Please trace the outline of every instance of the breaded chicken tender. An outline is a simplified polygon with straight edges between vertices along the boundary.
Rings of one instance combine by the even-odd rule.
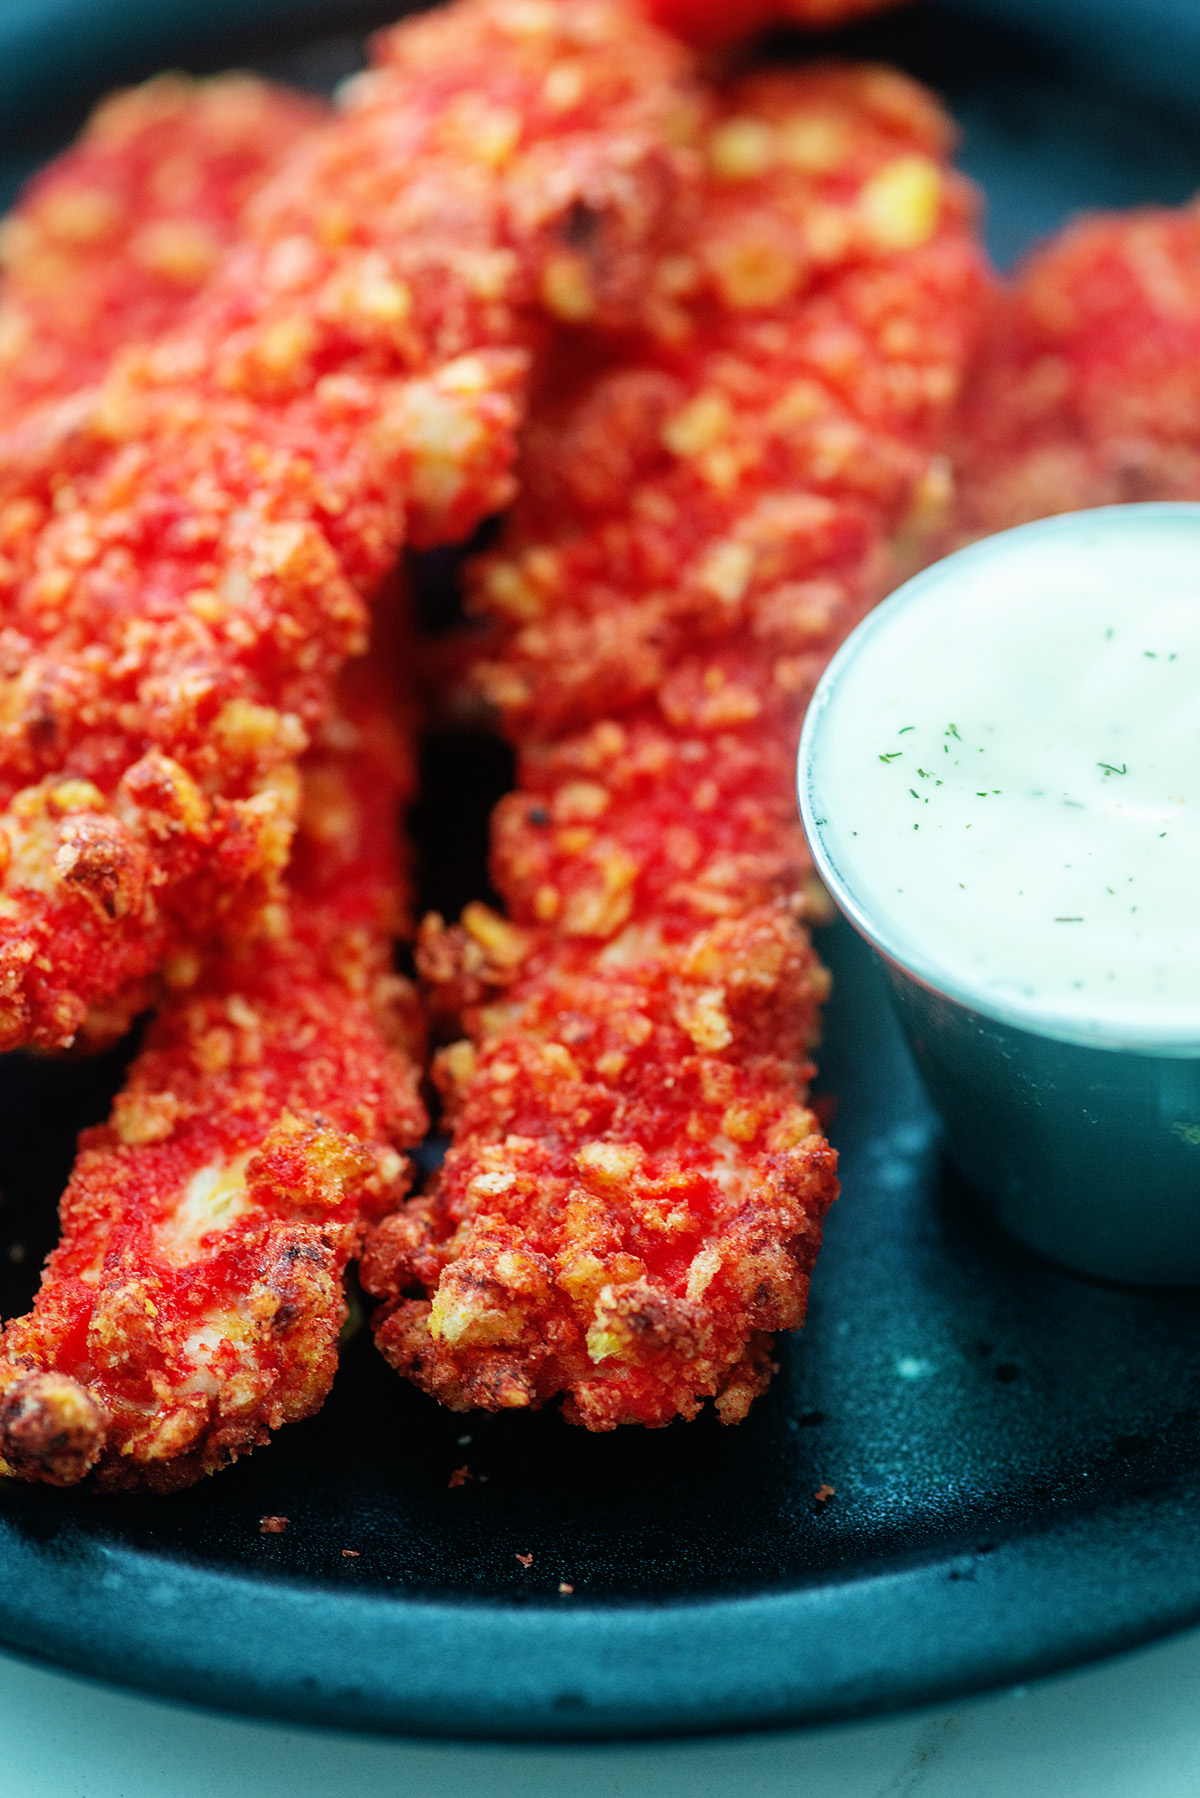
[[[304,134],[325,118],[328,108],[317,100],[244,74],[199,80],[169,74],[109,97],[95,110],[78,143],[35,176],[0,229],[0,428],[8,428],[30,405],[71,393],[98,381],[116,349],[169,328],[208,278],[233,240],[245,204]]]
[[[203,963],[182,964],[106,1125],[85,1132],[61,1209],[62,1241],[50,1256],[32,1312],[8,1324],[0,1341],[0,1474],[65,1486],[92,1470],[104,1488],[174,1491],[266,1441],[270,1431],[317,1410],[331,1385],[345,1306],[342,1277],[368,1223],[395,1205],[408,1187],[410,1150],[428,1123],[417,1091],[423,1048],[415,993],[392,969],[390,948],[406,899],[397,855],[397,807],[412,789],[411,746],[361,668],[343,680],[343,707],[305,759],[301,817],[287,910],[267,940],[242,939]]]
[[[812,681],[830,647],[915,559],[949,499],[949,472],[941,441],[981,305],[982,279],[968,188],[943,166],[951,135],[945,117],[913,82],[870,66],[756,77],[732,92],[706,140],[709,180],[703,214],[674,270],[678,299],[658,341],[540,408],[526,432],[518,522],[479,573],[476,603],[508,628],[501,661],[481,669],[486,691],[519,741],[538,740],[655,694],[668,721],[740,724],[780,702],[794,718],[797,693]]]
[[[555,320],[588,321],[597,331],[626,325],[655,290],[655,253],[666,213],[685,209],[692,164],[675,146],[697,110],[685,51],[610,0],[459,0],[441,12],[401,25],[378,41],[376,68],[352,82],[342,116],[307,135],[243,215],[240,237],[177,329],[120,353],[97,386],[26,413],[0,443],[0,1046],[69,1044],[94,1007],[211,930],[247,929],[272,898],[295,824],[297,758],[327,715],[338,668],[366,645],[367,604],[405,542],[453,541],[511,497],[513,440],[530,358]]]
[[[803,928],[809,864],[796,817],[793,765],[802,712],[825,660],[852,625],[921,554],[950,500],[945,437],[988,291],[967,188],[945,168],[949,128],[928,95],[888,70],[832,68],[751,79],[728,88],[704,138],[708,186],[699,222],[675,264],[674,308],[649,337],[564,391],[549,381],[525,435],[522,494],[501,545],[478,565],[474,595],[502,633],[480,676],[519,750],[519,788],[495,815],[492,874],[510,917],[472,906],[458,927],[427,920],[419,958],[444,1030],[460,1017],[468,1034],[442,1050],[435,1067],[456,1131],[434,1189],[371,1232],[363,1284],[382,1300],[376,1339],[395,1366],[455,1408],[533,1406],[562,1392],[566,1417],[594,1429],[691,1417],[711,1397],[725,1421],[738,1421],[771,1375],[769,1332],[801,1323],[824,1213],[836,1193],[835,1158],[804,1101],[826,980]]]
[[[998,300],[991,327],[965,398],[959,451],[960,487],[954,534],[962,542],[1045,515],[1091,506],[1155,499],[1200,499],[1200,206],[1175,210],[1152,208],[1080,219],[1033,253]]]
[[[117,349],[177,323],[223,250],[232,242],[249,196],[328,110],[314,99],[238,74],[199,81],[168,75],[112,96],[98,107],[79,141],[34,178],[0,231],[5,274],[0,289],[0,429],[11,432],[46,402],[76,394],[101,375]],[[86,927],[60,931],[51,960],[47,932],[33,926],[26,944],[10,951],[7,994],[48,974],[60,984],[82,983],[105,996],[89,1007],[74,1038],[89,1049],[120,1036],[153,995],[150,980],[124,980],[121,950],[110,969],[111,943],[88,927],[90,904],[75,907]],[[28,836],[53,837],[60,901],[85,889],[72,876],[105,870],[109,849],[130,867],[124,884],[150,878],[150,867],[103,817],[102,796],[88,785],[53,781],[19,797],[0,845],[3,867]],[[240,914],[249,921],[273,894],[291,830],[270,794],[263,805],[244,811],[230,831],[211,833],[205,871],[191,844],[191,880],[201,879],[198,915]]]

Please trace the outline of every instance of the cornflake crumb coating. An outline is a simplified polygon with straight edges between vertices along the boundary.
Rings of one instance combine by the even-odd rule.
[[[1032,255],[997,300],[989,332],[964,399],[954,539],[962,542],[1049,514],[1102,505],[1160,499],[1200,500],[1200,210],[1195,205],[1177,210],[1152,209],[1082,218]]]
[[[457,539],[511,497],[513,443],[530,356],[556,318],[587,319],[597,331],[627,323],[643,304],[664,214],[685,204],[690,165],[675,145],[694,110],[688,52],[610,0],[461,0],[380,37],[375,68],[348,84],[341,117],[308,133],[243,214],[240,236],[176,329],[119,353],[97,385],[25,412],[0,439],[0,1047],[69,1044],[92,1006],[146,973],[249,895],[258,904],[283,867],[295,818],[297,757],[325,717],[339,665],[365,647],[368,601],[407,537],[420,544]]]
[[[61,1208],[62,1240],[50,1256],[32,1312],[8,1324],[0,1341],[0,1473],[60,1485],[74,1484],[92,1468],[101,1487],[165,1492],[187,1485],[267,1440],[270,1431],[317,1410],[330,1388],[345,1311],[342,1277],[368,1222],[397,1204],[409,1186],[408,1151],[428,1126],[418,1091],[424,1044],[414,990],[391,969],[391,938],[403,919],[404,884],[396,849],[396,808],[412,789],[410,742],[358,665],[343,677],[342,707],[307,756],[290,904],[274,940],[241,942],[208,960],[176,965],[170,991],[105,1125],[86,1131]]]
[[[809,866],[794,802],[795,750],[802,710],[833,647],[943,528],[950,491],[944,439],[988,290],[967,187],[945,168],[950,130],[925,92],[889,70],[831,68],[735,84],[703,131],[708,194],[674,268],[673,306],[650,337],[567,392],[548,380],[525,437],[522,495],[504,540],[478,567],[473,591],[498,633],[480,678],[519,747],[519,786],[495,814],[493,875],[510,917],[473,905],[457,927],[426,920],[419,957],[443,1031],[466,1025],[434,1064],[456,1133],[435,1188],[370,1234],[363,1285],[382,1299],[376,1338],[392,1363],[452,1407],[524,1407],[565,1393],[564,1415],[593,1429],[690,1417],[712,1396],[724,1421],[738,1421],[770,1378],[770,1332],[801,1323],[823,1215],[836,1192],[835,1158],[803,1100],[827,982],[802,923]]]

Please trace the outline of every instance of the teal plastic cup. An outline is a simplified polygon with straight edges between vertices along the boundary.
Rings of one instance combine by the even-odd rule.
[[[798,783],[801,812],[816,866],[836,905],[871,947],[886,975],[900,1024],[943,1129],[948,1154],[1008,1231],[1032,1249],[1084,1274],[1125,1283],[1174,1286],[1200,1285],[1200,1015],[1161,1037],[1105,1019],[1031,1018],[1026,1011],[945,967],[934,932],[923,942],[897,922],[848,870],[830,824],[823,752],[833,698],[854,673],[876,632],[895,627],[899,615],[974,577],[983,559],[1011,554],[1016,539],[1023,555],[1052,539],[1058,550],[1075,539],[1095,553],[1097,534],[1168,531],[1194,542],[1200,606],[1200,505],[1164,504],[1111,508],[1050,519],[986,540],[945,559],[899,589],[850,636],[826,671],[808,712],[799,752]]]

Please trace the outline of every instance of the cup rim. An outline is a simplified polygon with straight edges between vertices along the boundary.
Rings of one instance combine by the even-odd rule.
[[[872,638],[900,610],[919,600],[925,591],[943,582],[948,568],[960,568],[995,554],[998,543],[1070,533],[1087,521],[1134,515],[1141,521],[1157,517],[1189,520],[1200,527],[1200,501],[1151,501],[1084,509],[1029,522],[983,538],[938,560],[899,586],[860,622],[834,654],[818,682],[804,719],[797,759],[797,788],[801,818],[815,868],[841,913],[880,955],[925,987],[964,1008],[1012,1029],[1085,1048],[1185,1059],[1200,1058],[1200,1017],[1190,1030],[1175,1037],[1158,1027],[1142,1029],[1126,1024],[1085,1029],[1074,1019],[1047,1011],[1036,1015],[954,979],[922,948],[889,931],[887,920],[858,896],[824,840],[815,813],[812,790],[814,764],[822,721],[840,679]]]

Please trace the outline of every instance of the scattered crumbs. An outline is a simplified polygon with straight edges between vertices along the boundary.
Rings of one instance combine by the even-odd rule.
[[[448,1484],[450,1490],[464,1485],[471,1477],[469,1466],[465,1464],[451,1472]]]
[[[457,1446],[468,1446],[472,1441],[472,1436],[468,1433],[457,1438]]]
[[[344,1558],[360,1558],[359,1552],[350,1548],[343,1547],[341,1553]]]
[[[290,1520],[284,1515],[265,1515],[260,1518],[260,1533],[264,1535],[278,1535],[283,1533],[287,1527]]]
[[[532,1553],[523,1554],[518,1552],[514,1555],[516,1559],[525,1570],[532,1566],[533,1558]]]
[[[26,1245],[21,1242],[12,1242],[7,1251],[7,1259],[14,1264],[21,1264],[26,1256]]]
[[[908,1380],[915,1380],[925,1377],[933,1371],[933,1364],[929,1360],[911,1356],[898,1357],[895,1363],[896,1374],[901,1378]]]
[[[823,1505],[833,1496],[835,1496],[836,1489],[830,1483],[823,1483],[816,1491],[814,1495],[816,1502]]]
[[[573,1594],[575,1589],[573,1585],[564,1581],[560,1581],[558,1587],[558,1591],[560,1595],[568,1596]]]

